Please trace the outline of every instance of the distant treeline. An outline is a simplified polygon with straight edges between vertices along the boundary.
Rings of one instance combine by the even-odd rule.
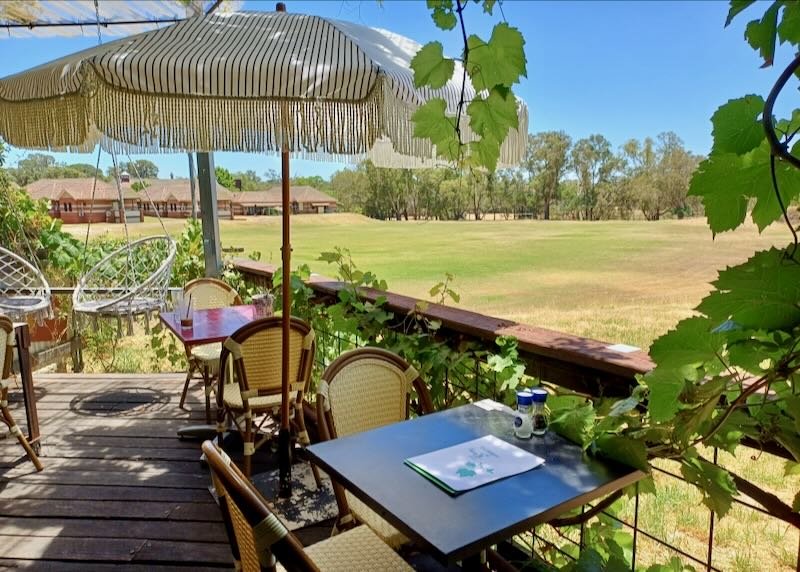
[[[377,168],[369,161],[338,171],[328,180],[318,176],[292,178],[292,184],[312,186],[334,196],[340,203],[340,210],[360,213],[376,219],[426,219],[453,220],[495,218],[527,218],[589,220],[643,218],[654,221],[664,217],[684,217],[702,214],[702,205],[697,198],[687,196],[690,178],[702,158],[689,152],[676,134],[669,132],[641,141],[631,139],[616,151],[603,135],[594,135],[575,141],[562,130],[530,134],[526,156],[518,168],[501,170],[491,174],[481,171],[458,171],[450,169],[405,170]],[[40,178],[93,177],[95,166],[87,164],[60,164],[50,155],[34,153],[19,161],[17,167],[8,169],[12,179],[22,187]],[[216,167],[216,180],[228,189],[248,191],[261,190],[280,183],[279,174],[272,169],[260,176],[253,170],[232,172],[223,167]],[[158,176],[158,167],[151,161],[142,159],[119,165],[134,177],[153,178]],[[113,173],[110,167],[106,173],[98,172],[100,178],[109,179]]]
[[[460,172],[445,169],[401,170],[376,168],[371,162],[360,163],[356,168],[339,171],[332,176],[328,191],[340,201],[341,209],[361,213],[377,219],[429,219],[450,220],[494,218],[527,218],[589,220],[641,218],[656,220],[666,216],[681,217],[702,214],[702,205],[696,198],[687,196],[690,179],[701,158],[687,151],[679,137],[670,132],[640,141],[630,139],[617,152],[603,135],[594,135],[574,142],[565,132],[544,132],[530,135],[525,160],[519,168],[503,170],[490,174],[478,171]]]

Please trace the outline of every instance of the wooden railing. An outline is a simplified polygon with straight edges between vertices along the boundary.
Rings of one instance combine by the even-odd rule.
[[[453,307],[425,302],[427,306],[423,314],[442,323],[440,334],[458,341],[468,339],[479,341],[491,348],[499,336],[512,336],[517,339],[520,355],[526,362],[526,374],[580,392],[595,395],[628,395],[637,375],[648,371],[654,366],[648,355],[643,351],[622,352],[611,349],[609,343],[524,324]],[[233,264],[248,281],[268,287],[278,266],[249,260],[238,259]],[[366,299],[373,301],[379,296],[386,296],[387,309],[402,316],[414,310],[420,299],[390,292],[365,289],[361,291]],[[339,291],[345,287],[344,283],[319,275],[312,275],[307,285],[323,300],[335,300]]]

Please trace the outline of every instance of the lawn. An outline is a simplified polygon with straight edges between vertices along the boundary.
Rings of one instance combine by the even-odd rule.
[[[647,348],[652,340],[687,315],[709,289],[708,283],[715,278],[717,270],[742,261],[759,248],[787,243],[788,232],[776,224],[760,236],[753,225],[713,238],[703,220],[579,222],[563,221],[400,222],[382,222],[351,214],[296,216],[291,220],[295,264],[308,263],[315,272],[331,274],[334,269],[316,260],[320,252],[339,246],[351,249],[356,265],[385,279],[394,291],[427,299],[429,288],[449,272],[455,275],[455,288],[462,295],[460,306],[471,310],[585,336]],[[248,252],[261,251],[263,261],[280,262],[280,219],[276,217],[252,217],[220,222],[223,247],[243,247]],[[130,228],[133,237],[161,232],[160,225],[152,218]],[[107,233],[122,236],[121,225],[97,224],[91,227],[92,235]],[[167,229],[174,237],[179,233],[184,221],[166,220]],[[82,224],[63,227],[83,238],[86,228]]]

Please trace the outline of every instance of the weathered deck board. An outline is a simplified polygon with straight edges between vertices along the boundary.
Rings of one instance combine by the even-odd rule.
[[[184,425],[204,422],[201,390],[195,384],[188,403],[191,411],[182,411],[176,406],[184,378],[179,375],[52,375],[37,375],[35,379],[42,430],[41,457],[46,469],[38,474],[22,455],[22,450],[13,440],[0,440],[0,568],[11,567],[34,570],[128,571],[209,570],[231,567],[231,557],[218,509],[208,492],[209,476],[199,463],[199,444],[179,440],[175,432]],[[19,393],[11,391],[18,422],[24,422]]]

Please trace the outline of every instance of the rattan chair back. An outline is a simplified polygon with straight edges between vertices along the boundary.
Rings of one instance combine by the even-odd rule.
[[[412,390],[416,391],[421,413],[431,412],[433,408],[428,390],[415,369],[398,355],[380,348],[366,347],[345,353],[327,367],[318,386],[317,405],[319,419],[324,419],[328,438],[334,438],[372,429],[408,419]]]
[[[305,553],[301,544],[270,509],[267,502],[224,452],[210,441],[205,441],[202,447],[211,472],[234,558],[243,572],[259,572],[275,569],[276,557],[287,570],[305,572],[319,571],[317,567]]]
[[[281,392],[282,317],[269,317],[250,322],[238,330],[224,343],[221,356],[220,369],[224,377],[222,386],[229,383],[238,383],[243,397],[250,395],[273,395]],[[298,318],[292,317],[290,328],[290,393],[297,393],[297,401],[301,400],[310,383],[314,355],[316,347],[314,333],[309,324]],[[227,361],[234,358],[234,367],[229,369]]]
[[[233,287],[223,281],[213,278],[200,278],[191,281],[186,284],[184,288],[184,294],[187,296],[191,295],[192,305],[195,310],[203,310],[220,308],[242,304],[242,299]]]

